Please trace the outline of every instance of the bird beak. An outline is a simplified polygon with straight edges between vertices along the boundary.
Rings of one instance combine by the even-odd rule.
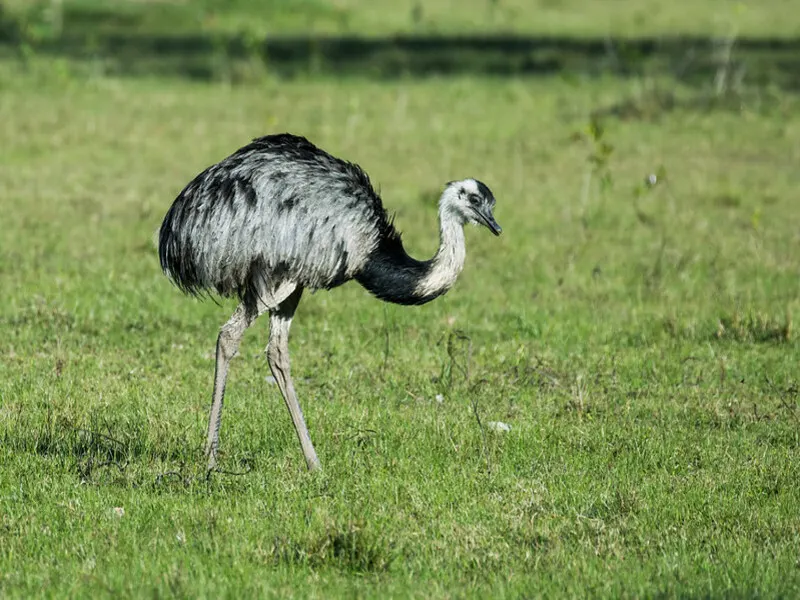
[[[493,216],[491,208],[487,207],[482,207],[476,211],[476,212],[483,223],[494,235],[498,236],[502,233],[502,229]]]

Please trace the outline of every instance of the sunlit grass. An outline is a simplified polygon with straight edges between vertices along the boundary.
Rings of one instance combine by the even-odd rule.
[[[11,14],[31,13],[37,15],[37,22],[54,22],[65,27],[80,25],[85,18],[94,15],[93,26],[104,23],[107,28],[131,27],[165,33],[204,31],[259,34],[342,33],[376,36],[399,33],[452,34],[499,32],[586,36],[609,35],[635,36],[673,34],[691,34],[727,36],[732,34],[789,38],[800,33],[800,27],[794,19],[785,18],[794,8],[793,0],[771,0],[767,2],[731,2],[727,0],[710,0],[690,4],[635,0],[590,1],[568,0],[441,0],[425,3],[408,0],[378,3],[367,0],[339,0],[335,2],[305,0],[288,3],[275,0],[74,0],[52,1],[6,0],[2,3]]]
[[[798,317],[797,169],[800,116],[796,97],[777,94],[699,110],[691,101],[630,120],[605,119],[602,141],[612,146],[600,171],[593,166],[590,112],[639,95],[637,82],[459,78],[387,83],[325,80],[229,87],[154,80],[43,78],[4,66],[0,106],[0,258],[0,596],[401,596],[793,596],[798,594]],[[160,272],[152,237],[172,199],[193,175],[259,134],[285,130],[303,134],[337,155],[360,162],[379,186],[412,254],[424,258],[436,251],[436,196],[446,180],[478,176],[494,189],[503,237],[470,228],[466,270],[450,294],[422,308],[381,305],[355,284],[303,298],[292,333],[293,373],[324,472],[310,476],[263,356],[268,323],[251,328],[231,369],[222,433],[222,473],[205,481],[201,449],[211,388],[215,334],[234,306],[183,298]],[[490,420],[511,425],[507,433],[488,430]],[[691,99],[695,91],[673,87],[677,99]],[[651,173],[661,177],[653,188],[642,183]]]

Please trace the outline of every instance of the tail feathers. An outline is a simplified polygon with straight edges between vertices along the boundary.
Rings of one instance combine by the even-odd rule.
[[[171,225],[174,217],[175,204],[167,214],[159,232],[159,257],[162,270],[177,287],[183,292],[193,296],[201,296],[209,291],[202,280],[194,260],[194,254],[190,240],[181,238]]]

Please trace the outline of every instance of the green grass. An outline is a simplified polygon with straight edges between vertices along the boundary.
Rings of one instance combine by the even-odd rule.
[[[712,80],[723,62],[730,65],[735,78],[744,72],[751,84],[797,90],[800,86],[800,69],[797,20],[784,18],[792,9],[790,0],[737,4],[724,0],[689,4],[634,0],[582,2],[575,0],[491,0],[373,3],[362,0],[285,2],[254,0],[39,0],[35,2],[8,0],[0,6],[0,59],[21,58],[28,66],[37,55],[56,59],[61,71],[77,71],[83,76],[178,76],[190,79],[253,83],[266,77],[292,79],[303,77],[365,75],[390,79],[411,76],[503,74],[557,74],[576,78],[611,72],[626,76],[661,73],[695,86]]]
[[[132,26],[143,31],[184,32],[201,30],[234,33],[244,31],[260,34],[356,33],[369,36],[403,33],[453,34],[502,32],[589,36],[606,35],[628,36],[659,35],[674,33],[727,36],[733,31],[743,35],[789,37],[800,34],[800,23],[786,16],[794,9],[794,0],[771,0],[767,2],[732,2],[728,0],[710,0],[694,3],[667,3],[651,0],[442,0],[424,3],[411,0],[378,3],[368,0],[296,0],[290,3],[275,0],[61,0],[65,26],[81,24],[87,16],[92,18],[93,27],[103,22],[107,27]],[[58,3],[51,0],[4,0],[4,5],[14,14],[35,11],[49,16]]]
[[[373,82],[365,78],[272,80],[233,87],[166,79],[77,78],[34,60],[33,69],[0,63],[0,496],[0,596],[7,597],[506,597],[797,596],[800,592],[800,435],[798,428],[798,183],[800,102],[788,92],[751,88],[716,101],[668,80],[465,77]],[[193,175],[259,134],[286,130],[304,134],[330,151],[361,163],[380,187],[413,256],[428,257],[436,248],[436,198],[445,180],[476,175],[493,187],[503,237],[469,229],[467,267],[453,290],[428,306],[409,308],[381,304],[355,284],[303,298],[292,332],[293,375],[324,472],[309,475],[278,390],[266,380],[266,320],[249,330],[229,379],[221,440],[223,472],[205,482],[201,447],[211,390],[215,334],[234,306],[183,298],[160,272],[152,237],[172,199]],[[602,120],[603,136],[591,136],[590,113],[608,107],[627,107]],[[491,420],[511,424],[508,434],[489,430]],[[642,183],[651,172],[663,177],[652,189]]]

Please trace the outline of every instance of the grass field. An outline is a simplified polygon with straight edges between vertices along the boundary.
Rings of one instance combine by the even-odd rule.
[[[588,3],[577,0],[440,0],[424,3],[406,0],[382,4],[379,9],[370,0],[301,0],[290,3],[272,1],[232,0],[4,0],[4,5],[10,14],[37,13],[49,20],[57,12],[65,26],[93,24],[112,28],[127,27],[143,33],[204,31],[234,33],[244,31],[264,34],[355,33],[371,36],[404,33],[468,34],[489,32],[584,35],[662,35],[666,33],[729,35],[731,28],[742,34],[772,37],[791,37],[800,33],[800,26],[796,19],[787,18],[794,7],[793,0],[746,1],[708,0],[699,6],[650,0],[612,0]]]
[[[287,81],[267,74],[238,85],[179,77],[108,77],[38,55],[0,61],[0,509],[0,597],[797,597],[800,593],[799,274],[800,99],[792,89],[751,84],[748,71],[734,88],[720,95],[713,79],[690,86],[666,73],[598,76],[302,77]],[[379,186],[412,255],[428,258],[437,248],[436,200],[444,181],[471,175],[486,181],[495,191],[501,238],[470,228],[466,269],[452,292],[425,307],[407,308],[378,303],[356,284],[304,297],[292,331],[293,375],[324,471],[308,474],[288,416],[263,356],[268,322],[252,327],[231,367],[222,433],[221,471],[206,481],[202,454],[216,335],[235,305],[186,299],[161,275],[153,238],[167,207],[190,177],[258,135],[275,131],[300,132],[332,152],[360,163]],[[690,4],[652,30],[709,34],[729,3]],[[752,35],[795,36],[789,19],[774,19],[788,3],[753,5]],[[568,34],[605,36],[607,22],[571,12],[561,25]],[[430,2],[433,22],[465,32],[476,26],[447,19],[451,2]],[[358,24],[378,19],[357,2],[340,2]],[[240,1],[220,23],[248,20],[252,5]],[[538,7],[503,2],[535,24]],[[387,32],[404,31],[400,17],[388,17]],[[492,430],[495,420],[511,425],[507,433]],[[174,2],[158,9],[180,11],[187,3]]]

